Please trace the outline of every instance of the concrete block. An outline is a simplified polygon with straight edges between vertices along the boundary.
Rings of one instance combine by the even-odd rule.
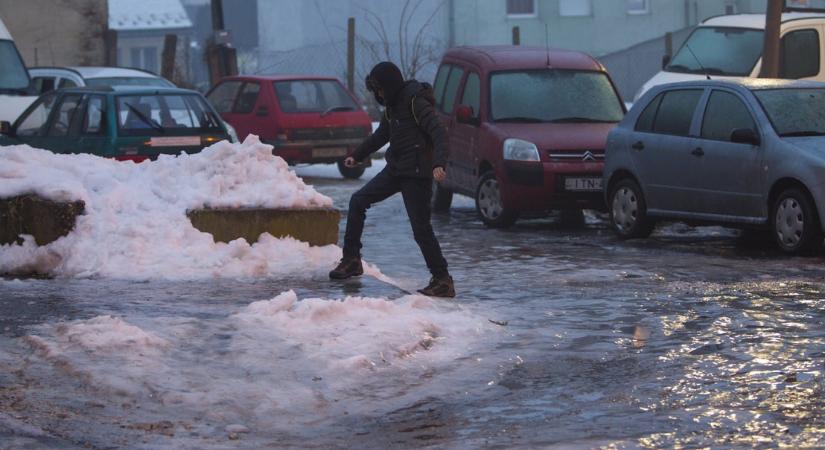
[[[336,209],[299,209],[227,208],[225,209],[210,209],[194,210],[186,212],[195,229],[212,234],[216,242],[228,242],[242,237],[250,243],[256,242],[261,234],[267,232],[273,236],[280,238],[289,236],[314,246],[321,246],[338,243],[338,225],[341,215]]]
[[[18,242],[20,235],[28,234],[33,236],[38,246],[46,245],[66,235],[74,229],[77,217],[85,213],[85,205],[83,201],[67,202],[56,202],[42,198],[33,194],[29,194],[8,198],[0,198],[0,245],[6,245]]]

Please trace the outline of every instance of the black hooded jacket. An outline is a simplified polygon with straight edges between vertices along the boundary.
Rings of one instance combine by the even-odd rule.
[[[377,130],[360,145],[353,154],[354,159],[360,162],[389,142],[390,146],[385,155],[388,168],[393,175],[428,178],[432,178],[432,172],[435,167],[445,167],[449,152],[446,128],[441,124],[434,107],[427,98],[426,92],[427,87],[415,80],[405,82],[398,92],[392,95]]]

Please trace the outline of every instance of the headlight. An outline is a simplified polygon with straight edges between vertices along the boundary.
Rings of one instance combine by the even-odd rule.
[[[503,148],[503,157],[505,160],[526,161],[540,161],[540,156],[536,145],[530,142],[521,139],[509,138],[504,141]]]

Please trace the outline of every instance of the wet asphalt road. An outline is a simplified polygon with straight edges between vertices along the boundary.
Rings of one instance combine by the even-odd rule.
[[[164,425],[136,428],[102,417],[117,412],[128,418],[129,409],[85,388],[82,379],[41,364],[25,337],[40,325],[112,314],[144,321],[185,316],[207,324],[220,322],[228,310],[291,288],[302,297],[340,298],[346,295],[395,298],[404,295],[397,288],[369,277],[344,283],[330,283],[323,280],[278,280],[138,283],[94,280],[51,280],[4,284],[0,299],[0,327],[3,331],[0,370],[0,437],[21,447],[234,448],[520,448],[825,447],[823,376],[825,357],[825,257],[793,258],[737,237],[736,231],[715,227],[694,228],[667,223],[648,240],[624,242],[615,239],[601,216],[588,212],[585,226],[568,228],[554,217],[525,221],[508,230],[487,230],[476,217],[471,200],[457,197],[451,212],[432,219],[459,291],[454,306],[488,319],[496,336],[468,346],[466,354],[435,369],[375,381],[346,390],[345,402],[367,405],[356,413],[309,415],[297,410],[289,426],[241,436],[237,441],[205,430],[198,441]],[[409,291],[425,285],[429,276],[413,239],[400,197],[396,196],[368,211],[363,256]],[[364,182],[341,180],[331,171],[301,168],[297,171],[344,210],[350,194]],[[150,411],[154,423],[196,423],[197,416],[169,412],[142,398],[130,403]]]

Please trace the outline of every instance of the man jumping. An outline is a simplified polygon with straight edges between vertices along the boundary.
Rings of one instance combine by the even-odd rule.
[[[445,166],[449,151],[446,131],[436,115],[432,88],[415,80],[404,80],[399,68],[391,62],[381,62],[374,67],[366,79],[367,89],[385,109],[379,126],[375,132],[361,143],[351,157],[346,158],[345,165],[351,168],[389,142],[390,146],[385,155],[387,165],[383,170],[352,196],[349,205],[342,260],[329,275],[331,279],[344,279],[363,274],[360,250],[366,210],[396,193],[401,192],[415,240],[419,246],[432,276],[429,285],[418,291],[425,295],[439,297],[455,297],[453,281],[430,222],[431,216],[430,206],[433,178],[439,183],[445,179]]]

